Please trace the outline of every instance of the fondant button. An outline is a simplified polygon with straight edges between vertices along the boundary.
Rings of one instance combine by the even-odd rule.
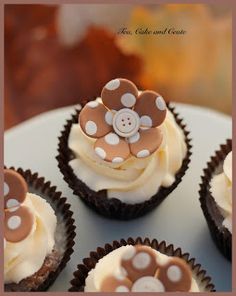
[[[127,108],[126,108],[119,110],[115,115],[113,121],[113,127],[116,133],[122,137],[129,137],[133,135],[138,131],[140,126],[140,122],[139,115],[134,111]]]

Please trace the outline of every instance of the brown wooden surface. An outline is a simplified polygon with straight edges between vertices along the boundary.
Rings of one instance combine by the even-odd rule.
[[[87,98],[91,99],[99,94],[104,84],[109,80],[116,77],[125,77],[132,80],[138,84],[137,80],[142,66],[141,60],[137,56],[124,54],[115,44],[115,36],[109,32],[101,28],[91,27],[83,40],[70,49],[65,47],[58,41],[55,20],[57,10],[57,6],[27,5],[5,5],[5,129],[15,125],[20,122],[37,114],[45,111],[64,106],[77,103],[81,100]]]

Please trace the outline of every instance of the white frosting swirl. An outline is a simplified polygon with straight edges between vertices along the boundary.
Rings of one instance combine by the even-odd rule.
[[[163,135],[163,141],[161,146],[157,151],[147,158],[141,159],[130,156],[127,160],[120,164],[109,163],[100,159],[95,153],[93,148],[95,140],[86,136],[82,131],[79,124],[73,124],[69,137],[68,144],[69,147],[77,157],[69,162],[69,163],[77,177],[81,180],[91,189],[95,191],[106,190],[108,198],[115,197],[126,203],[132,204],[142,202],[149,199],[158,191],[160,186],[168,187],[172,185],[175,180],[175,173],[179,170],[186,155],[187,150],[183,131],[177,124],[173,115],[168,109],[166,118],[162,125],[159,127],[162,131]]]
[[[119,248],[113,251],[105,256],[99,260],[94,269],[93,269],[89,272],[85,282],[85,285],[84,292],[100,292],[100,288],[103,281],[106,277],[112,274],[118,274],[121,272],[120,269],[120,264],[121,258],[125,252],[129,249],[133,248],[134,247],[130,245],[126,245]],[[164,263],[169,260],[170,257],[157,251],[154,249],[152,249],[156,254],[158,258],[159,263],[161,259],[164,265]],[[192,278],[192,283],[191,287],[190,292],[199,292],[200,290],[194,276]]]
[[[230,152],[226,157],[224,161],[223,168],[223,172],[220,174],[216,175],[212,178],[210,186],[211,186],[210,190],[224,218],[223,223],[223,224],[232,234],[232,152]]]
[[[32,275],[40,269],[47,255],[51,253],[55,244],[54,237],[57,221],[54,211],[48,202],[44,199],[32,193],[27,193],[27,196],[23,204],[29,207],[35,216],[35,222],[32,230],[29,236],[28,236],[23,240],[17,243],[5,242],[4,257],[4,283],[19,283],[23,279]]]

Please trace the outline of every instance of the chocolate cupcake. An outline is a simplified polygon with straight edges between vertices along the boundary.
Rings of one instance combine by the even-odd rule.
[[[37,173],[32,174],[30,170],[23,171],[20,167],[18,170],[12,168],[8,169],[4,169],[4,291],[11,291],[27,292],[32,291],[45,291],[54,282],[58,275],[68,262],[73,251],[75,232],[74,220],[72,218],[72,213],[69,209],[70,205],[66,203],[66,199],[62,197],[60,192],[56,192],[56,186],[51,186],[50,182],[45,182],[44,178],[39,178]]]
[[[59,154],[57,158],[59,167],[66,181],[73,190],[74,194],[80,197],[90,208],[107,217],[126,220],[138,217],[153,209],[158,205],[177,187],[186,171],[190,161],[191,149],[189,134],[175,110],[165,103],[162,97],[153,91],[139,91],[133,83],[125,79],[114,79],[106,84],[101,93],[101,97],[87,103],[82,110],[76,110],[75,114],[67,122],[59,139]]]
[[[155,239],[151,241],[147,238],[143,240],[140,237],[136,239],[129,238],[126,240],[115,241],[111,244],[106,244],[103,248],[99,247],[96,251],[90,253],[90,257],[83,260],[83,264],[78,265],[77,269],[74,273],[74,278],[71,282],[71,287],[69,291],[100,292],[199,292],[207,292],[214,291],[214,286],[211,282],[211,279],[202,268],[200,264],[195,263],[195,259],[191,258],[188,253],[183,253],[180,248],[175,249],[173,245],[166,245],[165,241],[159,242]]]
[[[201,206],[213,239],[219,249],[225,257],[231,260],[232,256],[232,140],[228,139],[226,144],[220,146],[220,150],[216,151],[214,157],[213,155],[207,164],[207,168],[203,170],[202,182],[200,185],[200,200]]]

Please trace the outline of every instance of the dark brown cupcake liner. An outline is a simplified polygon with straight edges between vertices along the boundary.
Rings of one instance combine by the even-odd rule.
[[[212,237],[214,241],[218,248],[227,259],[232,260],[232,235],[228,229],[222,225],[224,218],[221,213],[214,199],[211,194],[210,189],[210,182],[213,176],[221,172],[222,168],[223,162],[226,156],[232,149],[232,140],[228,138],[226,144],[220,146],[220,150],[216,151],[214,156],[212,156],[210,160],[207,164],[207,168],[203,170],[202,182],[200,185],[200,191],[199,189],[201,207],[203,211],[205,217]]]
[[[68,146],[68,139],[72,125],[78,122],[78,117],[81,110],[77,110],[67,122],[59,138],[58,150],[59,154],[56,158],[58,162],[58,166],[65,180],[73,191],[73,193],[81,198],[83,202],[98,213],[112,219],[127,220],[136,218],[141,216],[152,210],[156,207],[177,187],[189,166],[192,146],[190,145],[191,140],[189,137],[189,131],[186,130],[186,126],[183,121],[179,116],[174,107],[170,107],[168,103],[168,108],[174,116],[176,122],[183,130],[187,147],[187,153],[184,159],[181,167],[175,176],[175,181],[171,186],[166,188],[161,186],[157,193],[150,198],[150,199],[140,203],[134,204],[128,204],[123,202],[116,198],[107,198],[107,191],[103,190],[96,192],[92,190],[83,182],[77,178],[69,164],[69,161],[73,159],[74,155]]]
[[[71,288],[68,290],[71,292],[84,292],[85,281],[87,277],[89,272],[93,269],[99,260],[114,250],[122,246],[129,245],[135,245],[139,244],[149,246],[158,251],[166,255],[171,256],[176,256],[185,260],[190,267],[200,289],[205,292],[211,292],[215,291],[214,285],[211,281],[211,278],[207,275],[205,270],[202,269],[201,265],[195,262],[197,260],[194,258],[190,258],[190,253],[185,253],[179,248],[174,248],[173,244],[167,245],[165,241],[159,242],[155,239],[151,240],[147,238],[143,239],[140,237],[134,239],[130,237],[126,240],[122,239],[119,241],[115,241],[111,244],[107,244],[103,247],[98,247],[96,251],[90,252],[90,257],[83,259],[83,264],[79,264],[76,271],[73,273],[74,277],[71,282]]]
[[[38,173],[33,173],[29,170],[24,171],[22,168],[15,169],[14,167],[10,167],[10,169],[14,169],[24,177],[28,185],[29,191],[30,193],[34,193],[47,200],[54,210],[57,217],[57,225],[55,235],[55,245],[52,253],[47,256],[41,269],[33,275],[24,279],[17,284],[14,283],[6,284],[4,286],[5,291],[22,291],[26,292],[33,291],[46,291],[53,283],[59,274],[64,268],[69,260],[71,255],[73,252],[74,238],[76,234],[75,231],[74,219],[72,219],[72,211],[69,210],[70,206],[66,201],[66,197],[61,197],[61,192],[56,192],[56,186],[52,186],[50,181],[46,182],[44,178],[38,176]],[[46,266],[53,266],[53,268],[48,270]]]

